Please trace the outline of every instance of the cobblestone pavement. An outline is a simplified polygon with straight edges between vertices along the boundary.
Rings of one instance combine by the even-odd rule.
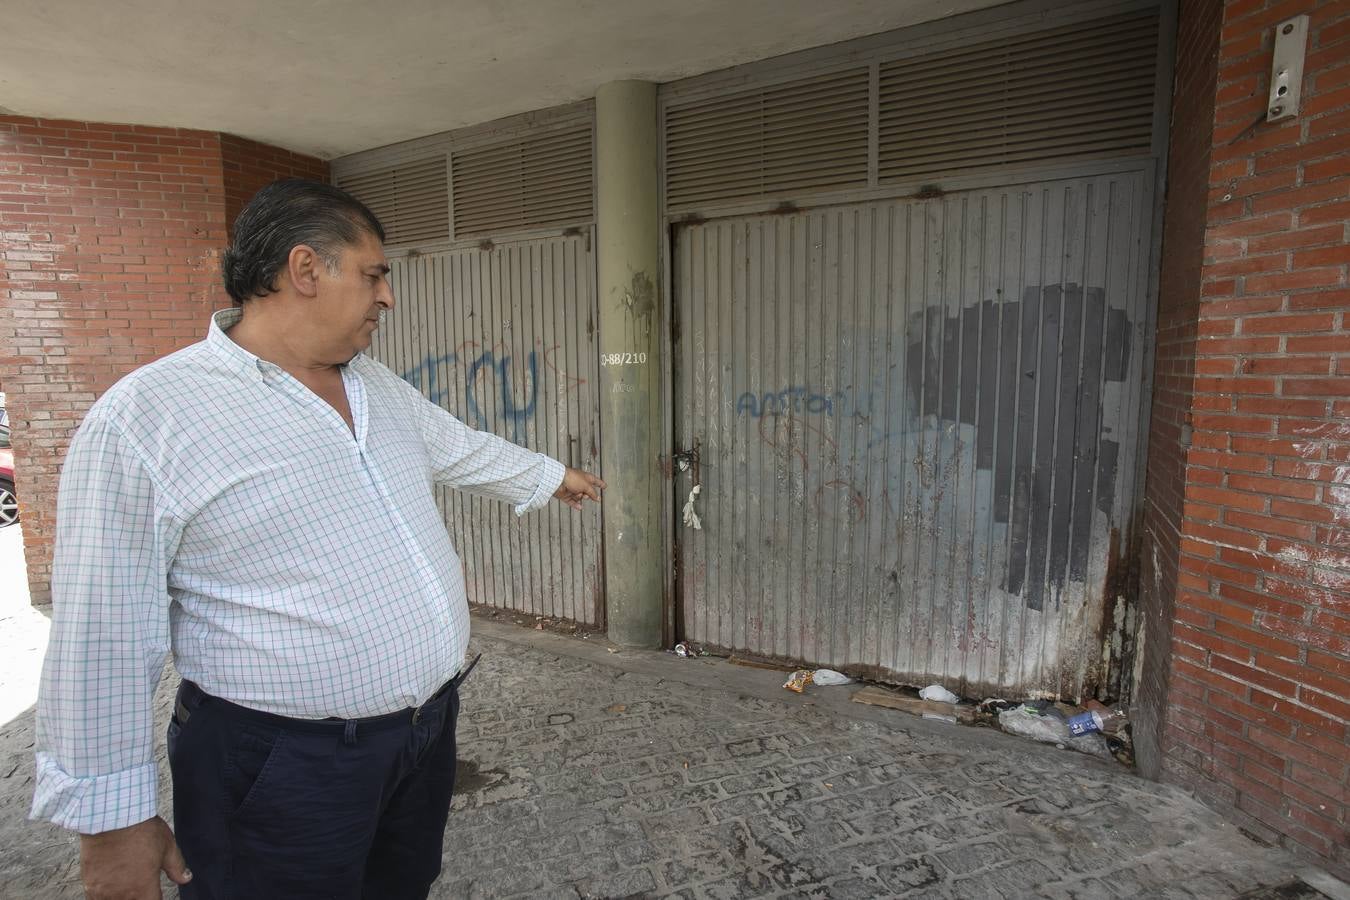
[[[847,702],[848,687],[814,688],[802,698],[781,691],[781,675],[707,659],[681,660],[669,654],[608,651],[601,638],[568,638],[475,619],[475,647],[485,658],[465,687],[460,733],[461,774],[447,837],[444,873],[433,897],[874,897],[1227,898],[1292,880],[1308,868],[1279,850],[1257,845],[1179,790],[1138,779],[1118,766],[976,728],[950,726]],[[55,828],[23,822],[32,789],[32,710],[0,728],[0,896],[57,899],[79,896],[74,839]],[[170,681],[160,691],[160,715],[167,718]]]

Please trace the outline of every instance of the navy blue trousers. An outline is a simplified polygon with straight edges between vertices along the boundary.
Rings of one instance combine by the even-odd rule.
[[[400,900],[425,897],[440,872],[443,840],[456,772],[455,728],[459,705],[457,679],[419,709],[359,720],[297,720],[248,709],[208,695],[188,681],[182,684],[168,732],[168,750],[173,779],[175,831],[179,845],[194,878],[180,893],[185,900],[320,900]]]

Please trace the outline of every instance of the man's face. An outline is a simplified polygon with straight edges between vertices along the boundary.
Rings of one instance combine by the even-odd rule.
[[[316,330],[321,335],[325,351],[332,353],[334,361],[344,363],[369,347],[382,311],[394,307],[394,298],[387,277],[390,269],[380,241],[367,232],[359,243],[345,248],[340,255],[337,274],[330,274],[325,267],[320,280],[321,287],[316,308]]]

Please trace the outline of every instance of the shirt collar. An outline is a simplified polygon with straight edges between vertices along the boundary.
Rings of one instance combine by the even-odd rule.
[[[225,333],[242,319],[242,310],[236,307],[218,310],[212,316],[206,340],[206,344],[213,352],[239,371],[262,374],[277,367],[262,360],[242,347]]]
[[[232,307],[216,311],[211,318],[206,343],[216,354],[241,371],[254,372],[265,375],[281,371],[279,367],[256,356],[245,349],[228,336],[227,331],[238,323],[242,317],[242,308]],[[343,367],[360,366],[363,354],[358,354]]]

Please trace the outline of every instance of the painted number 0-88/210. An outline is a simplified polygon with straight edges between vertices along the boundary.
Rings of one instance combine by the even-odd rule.
[[[648,354],[644,352],[602,353],[601,360],[602,366],[644,365],[648,360]]]

